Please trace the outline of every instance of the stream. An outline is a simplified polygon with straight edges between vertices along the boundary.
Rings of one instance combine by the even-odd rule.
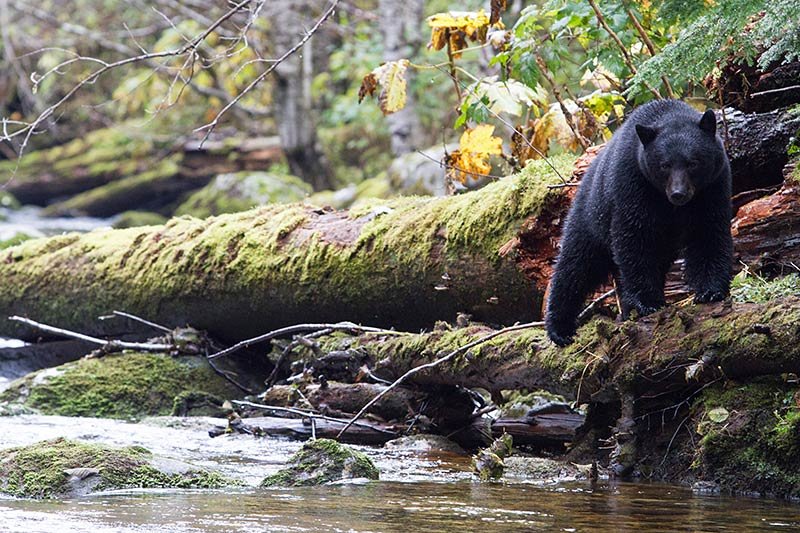
[[[78,499],[39,501],[0,497],[0,533],[153,532],[351,531],[355,532],[502,531],[612,531],[695,532],[790,531],[800,529],[800,505],[786,501],[696,494],[688,488],[660,484],[601,482],[534,483],[522,478],[495,483],[474,482],[469,457],[356,446],[370,456],[381,470],[381,481],[306,488],[280,489],[255,488],[262,478],[277,471],[302,443],[276,438],[255,438],[244,435],[227,435],[212,439],[206,434],[211,425],[225,425],[221,419],[157,417],[134,424],[114,420],[26,415],[0,418],[0,448],[30,444],[45,439],[63,437],[118,446],[142,445],[156,454],[177,458],[243,480],[250,488],[203,491],[177,490],[146,490],[106,492]],[[11,211],[3,209],[0,218],[0,239],[12,237],[19,232],[35,235],[52,235],[67,231],[85,231],[110,225],[108,220],[86,218],[50,219],[39,217],[37,207]],[[0,339],[0,348],[22,344],[11,339]],[[0,377],[0,391],[10,380]]]
[[[141,445],[158,454],[171,456],[239,478],[253,487],[208,491],[170,490],[113,491],[65,501],[0,499],[0,529],[3,533],[144,532],[353,531],[357,532],[498,531],[790,531],[800,529],[800,505],[776,500],[693,494],[689,488],[657,484],[606,482],[533,483],[519,478],[496,483],[477,483],[472,479],[468,457],[365,447],[356,447],[369,455],[381,469],[381,481],[307,488],[263,489],[254,487],[265,475],[276,472],[301,443],[282,439],[231,435],[210,439],[206,433],[211,425],[224,423],[218,419],[157,417],[135,424],[112,420],[28,415],[0,418],[0,447],[23,445],[58,436],[120,446]]]

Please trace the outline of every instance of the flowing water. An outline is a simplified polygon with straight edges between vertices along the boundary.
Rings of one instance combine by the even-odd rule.
[[[450,455],[435,456],[363,447],[382,470],[382,481],[296,489],[266,489],[250,488],[213,491],[120,491],[64,501],[38,501],[0,499],[0,532],[51,533],[90,532],[155,532],[356,531],[360,532],[497,531],[793,531],[800,530],[800,505],[776,500],[697,495],[687,488],[655,484],[577,482],[538,484],[519,479],[500,483],[477,483],[472,480],[467,459]],[[141,445],[160,453],[219,470],[255,486],[263,476],[275,472],[292,452],[299,449],[300,443],[271,438],[259,439],[241,435],[207,438],[206,430],[219,420],[159,418],[137,424],[106,420],[35,416],[0,417],[0,447],[20,445],[58,436],[117,445]]]
[[[497,483],[474,483],[468,458],[444,454],[430,455],[363,447],[383,472],[381,481],[295,489],[254,489],[263,476],[276,472],[301,443],[278,439],[231,435],[210,439],[205,431],[222,421],[210,419],[155,419],[136,424],[108,420],[37,416],[0,417],[0,448],[29,444],[44,439],[64,437],[119,446],[142,445],[157,454],[181,459],[245,481],[252,488],[211,491],[121,491],[62,501],[31,501],[0,497],[0,533],[235,532],[272,531],[442,532],[591,531],[715,532],[774,531],[800,530],[800,505],[782,501],[693,494],[688,488],[654,484],[572,482],[540,484],[521,479]],[[43,219],[33,207],[0,213],[0,239],[22,232],[35,235],[50,235],[66,231],[84,231],[108,225],[109,221],[96,219]],[[19,346],[19,341],[0,339],[1,347]],[[9,381],[0,377],[0,390]]]

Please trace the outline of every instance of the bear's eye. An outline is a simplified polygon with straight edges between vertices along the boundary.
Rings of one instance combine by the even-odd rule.
[[[687,167],[690,169],[697,169],[699,166],[699,162],[692,160],[687,163]]]
[[[668,162],[662,162],[660,165],[660,167],[662,171],[667,172],[670,170],[671,166],[672,165]]]

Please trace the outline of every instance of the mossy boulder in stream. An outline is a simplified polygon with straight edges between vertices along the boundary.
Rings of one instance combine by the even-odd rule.
[[[0,401],[22,404],[43,414],[113,418],[120,419],[136,419],[153,415],[169,415],[179,405],[181,414],[208,415],[220,414],[213,410],[209,411],[209,398],[217,398],[220,405],[224,399],[241,396],[240,391],[212,370],[205,358],[193,356],[174,357],[160,354],[136,353],[124,353],[100,358],[84,359],[57,367],[34,372],[13,382],[0,396]],[[202,396],[204,409],[200,411],[191,409],[184,400],[190,396]]]
[[[167,217],[155,212],[147,211],[140,211],[133,210],[129,211],[125,211],[119,215],[113,224],[113,228],[117,229],[121,229],[146,226],[159,225],[166,223]]]
[[[244,211],[260,205],[283,204],[301,201],[312,192],[311,186],[295,176],[261,172],[239,172],[219,175],[210,183],[194,193],[177,208],[175,215],[190,215],[200,218],[227,213]]]
[[[91,444],[58,438],[25,446],[0,450],[0,493],[27,498],[69,498],[104,490],[135,488],[216,488],[239,484],[217,473],[175,460],[153,456],[150,451],[142,447],[114,448],[96,444]]]
[[[301,449],[291,457],[288,467],[276,473],[265,478],[261,483],[262,487],[283,486],[306,486],[319,485],[345,479],[363,478],[377,480],[379,476],[379,470],[366,455],[330,439],[316,439],[305,443]]]

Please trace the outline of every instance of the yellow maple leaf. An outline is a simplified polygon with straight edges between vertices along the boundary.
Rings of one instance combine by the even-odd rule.
[[[410,62],[404,58],[399,60],[388,62],[376,68],[365,77],[359,90],[359,104],[366,95],[372,95],[377,87],[382,87],[378,98],[380,108],[384,115],[388,115],[404,108],[407,100],[407,83],[405,74]]]
[[[493,136],[494,126],[483,124],[473,129],[465,131],[462,135],[459,144],[459,149],[454,151],[447,156],[448,175],[453,179],[465,183],[469,177],[475,178],[487,175],[491,170],[489,155],[498,155],[502,153],[502,139]]]
[[[432,29],[431,40],[427,47],[440,51],[449,41],[451,52],[458,58],[458,51],[466,47],[467,39],[476,42],[485,43],[488,29],[490,25],[490,17],[481,9],[477,12],[455,12],[439,13],[428,17],[427,22]],[[496,26],[502,27],[502,22],[497,21]]]

